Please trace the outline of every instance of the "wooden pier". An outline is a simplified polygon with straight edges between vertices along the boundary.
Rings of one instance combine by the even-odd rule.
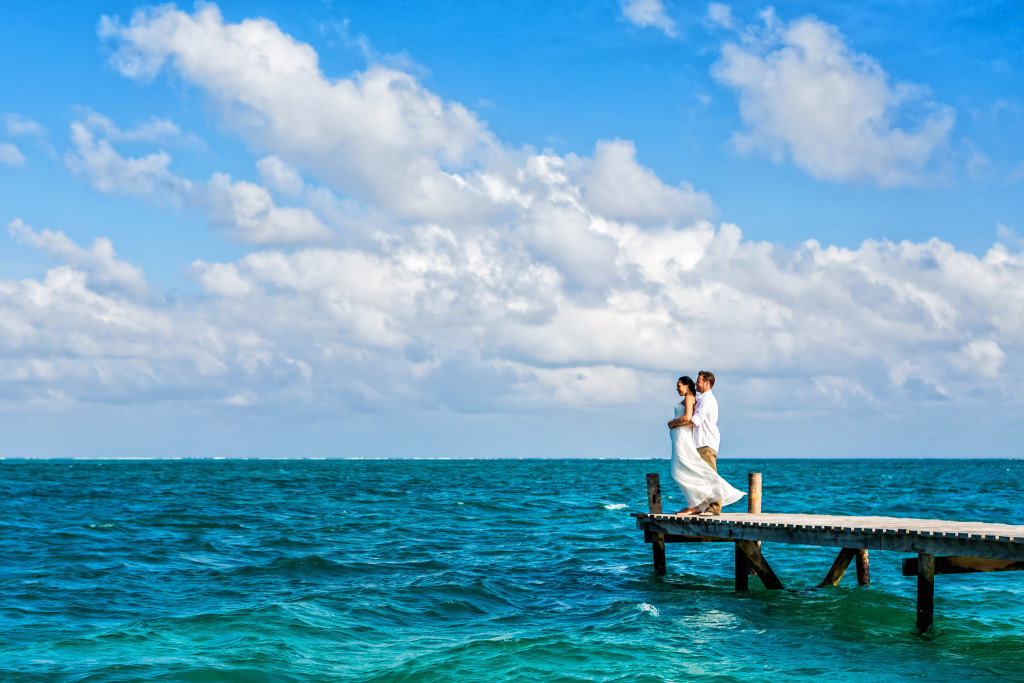
[[[868,553],[871,549],[915,554],[903,562],[903,575],[917,577],[917,627],[923,634],[933,623],[934,576],[955,573],[1024,570],[1024,525],[1016,525],[901,518],[794,514],[761,514],[761,474],[751,473],[749,477],[748,513],[724,513],[718,516],[662,514],[659,475],[647,474],[650,513],[633,513],[639,530],[644,531],[645,541],[651,543],[655,570],[663,574],[666,570],[665,543],[725,542],[734,544],[735,584],[737,590],[747,590],[749,574],[757,575],[766,588],[777,589],[784,587],[761,551],[761,542],[781,543],[841,548],[820,586],[837,585],[851,562],[856,560],[858,585],[870,583]]]

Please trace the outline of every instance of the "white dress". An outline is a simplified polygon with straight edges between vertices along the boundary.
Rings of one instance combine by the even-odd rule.
[[[745,493],[733,487],[703,460],[698,452],[693,438],[691,425],[671,429],[672,455],[672,477],[679,487],[686,500],[686,506],[691,507],[720,500],[723,507],[740,499]],[[675,405],[675,418],[683,417],[686,407],[680,403]]]

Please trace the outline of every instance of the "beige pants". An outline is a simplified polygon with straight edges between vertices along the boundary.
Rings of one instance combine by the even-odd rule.
[[[717,451],[707,445],[696,450],[701,457],[711,468],[717,472]],[[716,515],[721,513],[721,501],[715,501],[709,506],[708,511]]]

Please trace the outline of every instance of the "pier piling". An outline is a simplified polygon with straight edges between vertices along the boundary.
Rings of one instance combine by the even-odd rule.
[[[662,514],[662,508],[660,478],[657,473],[646,473],[649,510],[651,514]],[[651,536],[654,569],[656,573],[661,575],[666,574],[665,533],[653,532]]]

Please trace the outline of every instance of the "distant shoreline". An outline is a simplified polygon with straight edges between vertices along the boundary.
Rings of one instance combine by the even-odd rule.
[[[408,462],[455,462],[534,461],[553,462],[564,461],[667,462],[668,458],[658,457],[653,458],[559,457],[522,457],[518,458],[500,457],[430,457],[408,458],[366,457],[168,457],[26,457],[0,457],[0,462],[119,462],[160,461],[173,462],[190,461],[195,462],[246,461],[287,462],[310,461],[385,461]],[[866,461],[969,461],[973,462],[990,461],[1021,461],[1024,457],[979,457],[975,458],[953,457],[902,456],[898,457],[885,456],[869,457],[802,457],[798,456],[782,457],[765,456],[761,457],[745,457],[723,458],[722,462],[799,461],[843,462]]]

